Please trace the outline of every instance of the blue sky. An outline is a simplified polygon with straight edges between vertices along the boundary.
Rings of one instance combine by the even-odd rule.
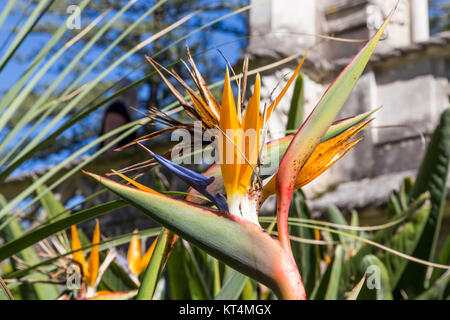
[[[29,61],[16,61],[12,60],[0,73],[0,91],[8,90],[19,78],[29,65]],[[50,164],[55,163],[68,156],[67,150],[63,150],[59,153],[54,155],[45,160],[33,160],[25,163],[13,173],[17,174],[27,171],[41,169]],[[17,52],[18,55],[28,55],[43,47],[51,36],[40,34],[33,34],[26,39]],[[4,44],[10,31],[16,24],[21,13],[9,16],[0,30],[0,55],[5,52],[8,46],[15,37],[10,38],[8,43]],[[232,64],[239,58],[242,46],[242,42],[228,45],[220,48]],[[118,67],[106,77],[106,81],[114,81],[119,79],[132,70],[122,68]],[[40,86],[41,90],[46,88],[51,81],[57,77],[58,73],[53,70],[47,73],[43,78]],[[85,120],[90,125],[97,126],[103,112],[101,109]],[[203,13],[202,22],[208,22],[227,12],[219,12],[213,13]],[[218,44],[232,40],[234,38],[223,34],[215,33],[214,42]],[[52,15],[51,21],[57,23],[63,23],[67,16],[65,12],[61,12],[62,16]],[[144,74],[139,70],[134,70],[129,77],[132,80],[140,79]],[[100,51],[94,48],[87,55],[88,59],[93,59],[97,57]],[[99,74],[91,71],[81,83],[91,80]],[[59,87],[61,89],[70,84],[70,79],[68,76]],[[237,18],[232,17],[227,20],[232,24],[240,23]],[[217,51],[213,49],[207,55],[216,57],[219,55]],[[226,62],[224,60],[216,67],[225,69]],[[82,15],[81,18],[82,24],[88,24],[86,17]],[[7,1],[0,1],[0,12],[4,7]],[[146,91],[140,90],[140,97],[145,99]],[[198,40],[192,37],[188,42]],[[37,128],[36,133],[40,131],[43,126]],[[19,140],[14,140],[12,144],[16,143]],[[199,33],[193,37],[200,37]],[[90,143],[88,139],[85,144]],[[112,11],[109,16],[113,15]],[[107,55],[104,59],[108,59]],[[107,22],[108,16],[105,19]]]

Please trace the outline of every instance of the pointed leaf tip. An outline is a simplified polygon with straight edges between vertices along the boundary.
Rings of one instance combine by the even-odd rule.
[[[300,171],[323,137],[340,111],[357,82],[364,70],[377,44],[380,39],[398,4],[392,11],[387,18],[380,29],[364,47],[359,52],[329,87],[318,104],[305,121],[292,140],[280,163],[276,181],[277,195],[277,223],[280,240],[284,247],[290,248],[287,219],[292,195],[297,178]]]
[[[240,218],[190,204],[184,201],[173,199],[164,195],[153,194],[123,185],[109,179],[90,174],[90,176],[100,182],[106,187],[156,221],[173,232],[201,248],[214,257],[221,260],[237,270],[252,277],[270,287],[276,292],[279,297],[300,298],[304,297],[304,292],[296,265],[291,256],[283,249],[278,241],[274,239],[260,227],[253,223]]]

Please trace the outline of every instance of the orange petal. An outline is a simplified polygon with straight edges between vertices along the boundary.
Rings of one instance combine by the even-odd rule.
[[[221,168],[225,189],[228,196],[234,196],[237,192],[239,175],[238,154],[235,145],[240,147],[240,124],[237,115],[235,103],[231,87],[228,70],[227,69],[226,73],[223,91],[222,102],[219,126],[222,132],[219,135],[219,151],[221,163]],[[239,161],[242,162],[241,156],[239,154]],[[223,136],[225,132],[228,137]],[[233,144],[230,140],[231,140],[235,143]]]
[[[313,180],[329,168],[341,158],[361,140],[361,138],[351,141],[351,139],[368,125],[372,121],[371,119],[361,123],[361,124],[355,126],[344,132],[336,137],[319,144],[309,158],[300,172],[295,185],[296,188],[300,188]]]
[[[73,255],[73,260],[80,264],[82,269],[84,279],[86,279],[88,275],[88,266],[82,251],[80,250],[81,251],[74,252]],[[78,235],[78,231],[76,225],[72,225],[71,228],[71,239],[72,237],[71,245],[72,251],[78,250],[83,247],[82,246],[81,242]]]
[[[97,291],[96,294],[97,296],[101,296],[108,295],[114,292],[106,290],[99,290],[101,291]]]
[[[314,229],[315,240],[319,241],[321,239],[320,232],[318,229]]]
[[[137,290],[133,290],[117,292],[113,292],[104,290],[100,291],[97,291],[96,296],[86,299],[88,300],[129,300],[133,298],[137,294]]]
[[[128,267],[133,274],[138,275],[140,270],[139,270],[141,259],[141,249],[139,237],[137,235],[133,235],[131,240],[129,246],[127,255]]]
[[[246,191],[251,184],[251,177],[253,173],[253,169],[257,163],[260,140],[259,133],[260,135],[261,124],[259,116],[260,104],[260,79],[259,74],[257,74],[253,94],[249,101],[244,115],[242,124],[243,132],[242,145],[241,150],[244,152],[245,156],[252,166],[251,166],[246,162],[240,166],[239,175],[239,193],[242,194]]]
[[[95,284],[98,275],[99,267],[99,247],[98,243],[100,242],[100,232],[99,223],[97,219],[96,221],[96,225],[94,231],[92,242],[92,244],[97,244],[92,247],[90,255],[88,264],[89,274],[87,281],[87,285],[93,287]]]
[[[350,150],[362,139],[360,138],[335,148],[329,149],[327,150],[325,145],[322,146],[318,145],[318,150],[311,155],[311,162],[307,161],[305,165],[301,170],[296,182],[295,187],[296,189],[300,188],[304,186],[312,181],[332,166]]]
[[[195,63],[191,56],[189,48],[187,49],[188,60],[192,68],[195,82],[208,108],[209,113],[218,121],[220,113],[220,108],[217,102],[206,84],[206,82],[202,76]]]
[[[266,113],[265,120],[263,118],[262,121],[266,122],[269,120],[272,113],[276,108],[293,82],[297,76],[305,60],[306,56],[306,54],[305,54],[291,77],[288,81],[285,86],[277,97],[268,108]],[[264,117],[264,114],[261,116]]]
[[[141,184],[117,171],[112,169],[113,172],[139,189],[143,191],[144,191],[155,194],[159,194],[158,192],[148,187]]]
[[[195,107],[195,108],[201,119],[209,128],[214,128],[216,124],[217,126],[218,120],[216,116],[215,116],[213,112],[201,97],[197,95],[192,92],[187,91],[188,94]]]
[[[368,125],[373,120],[368,120],[353,127],[333,138],[319,144],[316,148],[300,171],[295,184],[295,189],[300,188],[312,181],[332,166],[359,142],[361,138],[350,141],[351,139]],[[275,184],[276,178],[274,175],[271,180],[264,186],[264,198],[275,193]]]
[[[149,263],[155,248],[157,243],[158,237],[152,242],[152,244],[151,245],[145,254],[142,258],[140,262],[139,270],[139,274],[143,272],[147,267]]]

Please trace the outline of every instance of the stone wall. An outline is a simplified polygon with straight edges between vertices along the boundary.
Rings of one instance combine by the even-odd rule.
[[[450,33],[441,33],[429,39],[427,19],[426,1],[401,1],[387,30],[385,40],[381,41],[365,72],[356,86],[338,118],[355,115],[382,106],[371,126],[365,132],[365,139],[332,168],[304,189],[314,209],[322,210],[326,207],[325,203],[335,203],[348,209],[364,207],[373,202],[379,204],[381,200],[375,193],[386,197],[404,176],[414,175],[421,160],[427,139],[435,127],[442,111],[449,106],[449,85]],[[308,33],[324,34],[353,39],[368,39],[382,23],[396,1],[330,0],[309,1],[306,10],[299,10],[297,19],[290,20],[286,8],[292,8],[306,1],[280,0],[264,6],[258,10],[267,12],[259,14],[257,19],[250,15],[251,34],[258,34],[259,26],[265,26],[264,31],[267,36],[249,43],[246,53],[251,57],[250,66],[256,66],[300,52],[311,49],[303,70],[305,77],[305,109],[307,113],[311,111],[331,82],[364,44],[360,42],[352,43],[322,40],[304,35]],[[280,69],[267,72],[262,77],[262,96],[267,99],[275,86],[286,78],[295,68],[297,61]],[[270,131],[276,136],[285,129],[292,90],[290,90],[270,122]],[[292,32],[280,36],[278,23],[263,23],[268,16],[273,21],[283,20],[283,29]],[[359,198],[354,201],[352,190],[359,189]],[[300,20],[310,23],[306,28],[296,22]],[[270,43],[276,37],[269,32],[277,35],[274,47]],[[384,186],[391,189],[381,191]],[[308,39],[303,42],[296,38]]]

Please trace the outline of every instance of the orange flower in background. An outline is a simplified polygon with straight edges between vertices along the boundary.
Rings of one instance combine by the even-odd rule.
[[[128,263],[128,267],[134,276],[139,276],[147,267],[152,255],[155,248],[157,241],[157,237],[153,242],[144,255],[142,255],[141,246],[141,242],[138,236],[134,235],[131,240],[129,245],[127,257]],[[137,230],[134,231],[137,232]]]
[[[93,235],[91,251],[87,262],[82,250],[83,246],[80,240],[79,231],[75,225],[71,225],[71,245],[72,251],[76,251],[72,255],[74,260],[80,267],[82,274],[83,285],[80,289],[80,292],[76,295],[76,299],[103,300],[119,300],[131,298],[137,294],[137,290],[119,291],[115,292],[106,290],[97,290],[99,284],[103,273],[109,265],[115,259],[116,255],[114,250],[109,252],[106,256],[101,265],[100,264],[99,244],[100,240],[100,227],[97,219]],[[137,235],[131,238],[128,254],[128,267],[136,277],[145,270],[149,262],[156,244],[156,239],[152,244],[145,254],[141,255],[141,249],[139,239]]]
[[[82,244],[79,238],[78,231],[76,225],[71,225],[71,232],[72,244],[71,242],[72,251],[77,251],[73,253],[73,260],[79,264],[81,268],[83,275],[83,280],[87,287],[88,292],[88,296],[94,294],[96,290],[96,286],[98,285],[99,263],[100,262],[99,255],[99,247],[98,243],[100,242],[100,229],[98,220],[97,219],[93,235],[92,242],[94,245],[91,249],[88,262],[87,263],[83,253],[80,249],[82,248]]]

